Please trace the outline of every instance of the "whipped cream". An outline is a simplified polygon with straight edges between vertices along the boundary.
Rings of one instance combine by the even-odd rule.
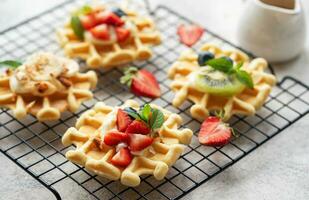
[[[79,67],[78,63],[73,60],[56,56],[50,53],[41,52],[32,55],[19,67],[15,70],[13,74],[10,78],[10,87],[13,92],[22,94],[25,93],[31,93],[39,96],[44,95],[48,95],[52,94],[57,91],[61,90],[67,84],[60,84],[62,83],[59,77],[65,78],[69,78],[75,75],[79,71]]]
[[[101,138],[105,139],[104,138],[105,134],[109,131],[113,129],[116,129],[116,115],[118,111],[118,107],[115,107],[111,112],[106,115],[102,124],[100,128],[101,132]]]

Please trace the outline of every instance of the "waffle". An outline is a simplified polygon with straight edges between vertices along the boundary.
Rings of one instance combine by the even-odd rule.
[[[254,89],[245,89],[239,94],[228,97],[217,96],[207,93],[203,93],[190,86],[188,79],[190,74],[200,68],[197,61],[198,55],[191,50],[182,53],[178,60],[171,66],[168,72],[168,76],[172,81],[170,87],[176,93],[172,103],[176,107],[180,107],[187,99],[193,102],[194,105],[189,109],[192,117],[200,121],[204,120],[213,111],[223,110],[224,112],[223,120],[228,120],[233,114],[254,115],[259,108],[263,105],[271,91],[272,86],[276,83],[276,77],[263,71],[267,68],[267,62],[262,58],[257,58],[250,61],[249,57],[244,53],[238,50],[223,50],[215,45],[209,44],[205,44],[200,50],[209,51],[213,53],[215,57],[228,56],[237,63],[242,62],[244,63],[242,69],[247,71],[252,77],[254,84]]]
[[[152,52],[150,46],[159,44],[161,41],[159,32],[156,29],[153,21],[147,17],[138,15],[136,12],[122,8],[126,12],[127,16],[121,18],[127,23],[130,23],[131,30],[134,32],[129,39],[124,42],[117,42],[110,44],[108,43],[104,44],[85,39],[82,41],[76,37],[69,23],[65,24],[64,27],[57,30],[57,35],[58,41],[63,48],[66,55],[72,58],[80,58],[86,61],[87,65],[91,68],[109,68],[139,60],[147,60],[152,56]],[[102,4],[99,8],[93,5],[93,9],[106,9]],[[88,31],[86,31],[86,34],[90,35]]]
[[[83,166],[88,170],[112,180],[120,180],[122,184],[133,187],[140,185],[140,176],[144,174],[151,174],[158,180],[163,179],[166,175],[170,166],[174,164],[182,153],[184,151],[185,145],[190,143],[192,135],[192,131],[188,129],[178,130],[178,127],[182,121],[181,117],[155,105],[151,105],[152,107],[160,109],[164,115],[164,122],[153,142],[149,148],[144,149],[140,155],[135,155],[131,163],[125,168],[121,168],[114,165],[109,161],[115,153],[115,147],[111,147],[104,144],[99,148],[96,141],[96,138],[100,137],[100,128],[104,121],[107,121],[106,116],[111,113],[116,111],[117,107],[114,108],[106,105],[102,102],[98,102],[93,109],[87,111],[77,120],[76,127],[70,127],[62,137],[62,142],[66,147],[72,144],[77,147],[73,150],[67,151],[65,155],[70,161]],[[132,100],[127,100],[122,107],[131,107],[138,110],[139,106],[137,102]],[[115,127],[116,119],[112,119],[110,122],[110,127]]]
[[[30,64],[26,62],[26,63],[14,71],[9,70],[4,74],[0,75],[0,106],[11,109],[15,117],[18,119],[24,118],[29,113],[35,116],[39,121],[56,120],[60,118],[60,113],[68,110],[72,112],[77,110],[82,102],[91,98],[92,98],[92,92],[88,89],[96,87],[97,77],[94,71],[89,71],[86,73],[81,73],[77,72],[69,77],[64,76],[53,79],[54,83],[51,81],[38,80],[32,85],[33,82],[28,82],[29,84],[22,89],[23,91],[12,89],[14,84],[13,76],[21,72],[19,68],[23,68],[25,66],[29,66]],[[50,55],[52,54],[41,53],[30,56],[31,57]],[[25,75],[31,78],[30,72]],[[65,60],[76,63],[74,61],[67,59]]]

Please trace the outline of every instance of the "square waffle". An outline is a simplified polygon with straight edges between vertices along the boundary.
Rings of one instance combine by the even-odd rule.
[[[198,55],[192,49],[181,54],[177,61],[169,68],[168,75],[172,81],[170,85],[171,89],[176,93],[172,103],[176,107],[181,106],[187,99],[193,102],[194,104],[190,109],[191,116],[196,119],[201,121],[208,117],[211,111],[223,110],[224,114],[223,118],[226,122],[233,114],[254,115],[259,108],[263,105],[271,91],[272,86],[277,82],[275,76],[264,71],[267,67],[267,63],[265,59],[257,58],[250,61],[249,57],[244,53],[238,50],[221,50],[218,46],[211,44],[206,44],[201,47],[200,51],[208,51],[214,54],[216,58],[218,57],[227,56],[237,63],[243,62],[242,69],[251,74],[254,84],[254,88],[250,89],[246,88],[239,94],[227,97],[220,96],[216,96],[212,94],[200,92],[190,85],[189,76],[191,73],[199,69],[200,67],[197,61]]]

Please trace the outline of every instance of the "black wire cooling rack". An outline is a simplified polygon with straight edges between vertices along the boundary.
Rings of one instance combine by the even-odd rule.
[[[151,176],[143,176],[141,185],[135,188],[126,187],[117,182],[111,181],[95,175],[81,167],[67,161],[63,154],[73,147],[64,148],[61,142],[61,137],[68,127],[74,126],[75,121],[81,113],[90,108],[98,101],[103,101],[110,105],[119,105],[128,99],[134,99],[141,103],[149,102],[149,99],[136,97],[129,93],[118,81],[121,74],[120,70],[116,69],[106,72],[98,71],[99,79],[98,87],[94,92],[94,99],[83,104],[77,113],[65,113],[59,121],[45,123],[40,123],[34,118],[30,116],[23,120],[16,120],[10,111],[5,109],[0,111],[0,144],[1,152],[36,179],[53,193],[57,199],[124,199],[178,199],[197,187],[239,160],[262,144],[305,115],[309,113],[309,87],[294,78],[286,77],[274,88],[268,100],[255,116],[234,116],[230,122],[233,128],[241,135],[222,148],[213,148],[200,145],[195,135],[192,142],[181,157],[171,169],[165,179],[158,181]],[[46,50],[59,54],[62,52],[55,40],[55,28],[61,25],[72,8],[80,5],[83,1],[70,1],[45,12],[29,20],[2,32],[0,36],[0,59],[24,58],[35,51]],[[179,43],[176,33],[177,24],[191,22],[180,15],[165,7],[161,6],[151,13],[162,34],[163,40],[162,44],[154,48],[154,57],[150,60],[133,64],[139,67],[143,67],[154,73],[160,83],[162,94],[161,98],[152,102],[181,115],[185,126],[192,129],[196,136],[200,123],[190,117],[189,109],[192,104],[188,101],[180,108],[176,108],[171,105],[171,100],[174,94],[169,88],[170,80],[167,79],[166,70],[171,64],[186,47]],[[193,48],[197,48],[202,44],[208,42],[214,43],[224,48],[236,48],[232,44],[206,30],[202,38]]]

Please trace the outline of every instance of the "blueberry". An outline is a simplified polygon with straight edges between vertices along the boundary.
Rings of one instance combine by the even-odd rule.
[[[127,15],[122,9],[118,8],[114,8],[113,7],[112,12],[118,16],[119,17],[126,16]]]
[[[207,61],[214,58],[214,54],[208,51],[202,51],[198,53],[198,63],[200,66],[204,66]]]
[[[233,64],[233,60],[229,57],[225,56],[221,57],[225,59],[228,61],[232,64]]]

